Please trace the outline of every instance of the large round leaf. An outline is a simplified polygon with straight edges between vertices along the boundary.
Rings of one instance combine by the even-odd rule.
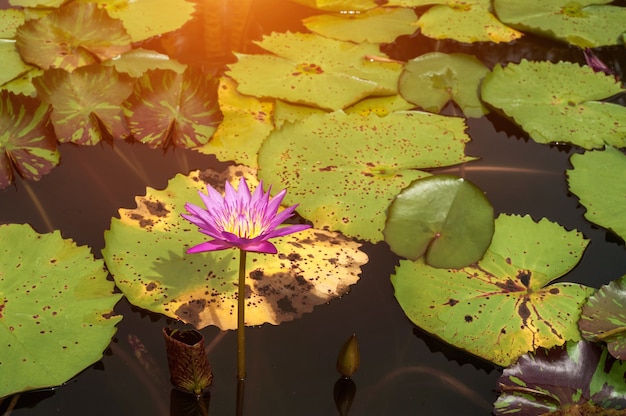
[[[626,108],[616,104],[599,101],[624,91],[623,86],[611,76],[598,72],[589,67],[567,62],[532,62],[523,60],[518,64],[510,64],[504,67],[496,66],[491,73],[486,76],[482,84],[482,99],[489,104],[501,110],[525,130],[534,141],[541,143],[567,142],[589,149],[602,147],[605,143],[618,147],[626,146]]]
[[[389,208],[386,225],[384,230],[385,240],[396,254],[414,260],[425,255],[425,262],[434,267],[447,268],[458,268],[466,266],[479,260],[487,249],[494,231],[493,208],[480,189],[468,181],[457,177],[445,175],[438,175],[416,180],[396,197]]]
[[[237,286],[239,257],[236,249],[198,254],[185,254],[187,248],[205,241],[207,237],[181,217],[186,202],[203,205],[196,191],[204,190],[207,182],[216,188],[223,188],[225,179],[235,184],[243,174],[251,187],[256,187],[258,181],[250,170],[243,167],[231,167],[221,174],[209,170],[192,172],[189,176],[178,175],[171,180],[165,190],[147,189],[146,196],[136,198],[137,208],[120,210],[120,219],[114,218],[105,236],[106,246],[102,254],[118,286],[132,304],[191,324],[198,328],[214,325],[224,330],[237,328]],[[335,297],[345,294],[351,285],[357,282],[361,264],[367,263],[367,256],[358,249],[360,245],[336,233],[313,229],[308,230],[271,240],[279,250],[277,255],[247,253],[247,276],[246,325],[275,324],[294,319]]]
[[[287,204],[300,203],[299,213],[313,222],[316,227],[338,230],[349,236],[372,241],[382,241],[386,209],[397,193],[416,179],[430,175],[417,169],[452,165],[473,159],[464,155],[464,145],[470,140],[464,131],[464,119],[419,112],[399,112],[380,117],[373,113],[367,115],[349,114],[340,111],[328,114],[313,115],[297,123],[284,125],[282,129],[273,131],[263,144],[259,156],[259,176],[267,182],[286,185],[290,190],[285,199]]]
[[[529,217],[507,216],[501,215],[497,220],[491,245],[482,259],[475,265],[459,269],[439,269],[428,266],[422,260],[414,261],[402,260],[391,279],[394,286],[396,298],[407,315],[415,324],[451,344],[499,365],[506,366],[514,362],[518,356],[541,347],[547,348],[580,338],[577,323],[582,303],[594,290],[577,284],[564,283],[548,284],[571,269],[579,260],[587,243],[577,231],[565,231],[561,226],[544,219],[536,223]]]
[[[112,293],[114,286],[108,279],[102,260],[94,260],[88,247],[78,247],[70,240],[64,240],[58,231],[43,235],[35,233],[29,225],[0,225],[0,340],[0,375],[0,398],[17,392],[60,385],[99,359],[116,330],[115,325],[122,317],[113,315],[112,309],[121,296]]]
[[[567,171],[569,189],[579,197],[581,203],[586,209],[585,216],[589,221],[611,230],[626,241],[626,182],[623,177],[626,170],[626,156],[616,148],[608,147],[603,151],[595,151],[572,155],[571,162],[574,168]]]

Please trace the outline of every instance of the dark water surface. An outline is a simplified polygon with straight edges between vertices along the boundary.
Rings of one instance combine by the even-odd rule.
[[[389,278],[399,260],[382,244],[363,246],[370,257],[359,281],[348,295],[316,308],[314,312],[294,321],[275,326],[266,325],[247,329],[248,373],[245,394],[245,415],[305,416],[336,415],[332,388],[339,376],[335,369],[337,351],[350,334],[357,333],[361,354],[361,367],[353,378],[358,390],[349,415],[354,416],[416,415],[490,415],[500,369],[481,360],[472,358],[419,331],[406,317],[395,300]],[[61,145],[62,164],[38,182],[17,181],[15,185],[0,192],[0,223],[30,223],[39,233],[58,229],[81,245],[89,245],[98,259],[104,243],[103,234],[119,208],[134,208],[134,196],[145,194],[146,186],[162,189],[173,175],[218,165],[214,158],[183,150],[155,151],[142,145],[117,141],[92,147]],[[591,241],[581,263],[563,279],[597,287],[626,274],[626,254],[623,242],[585,220],[577,198],[568,193],[564,171],[570,167],[569,156],[578,150],[565,146],[546,146],[529,141],[524,133],[496,115],[469,120],[468,134],[473,138],[466,152],[482,159],[462,166],[435,171],[461,175],[479,185],[499,213],[529,214],[536,220],[545,217],[570,229],[577,228]],[[54,391],[23,393],[11,415],[19,416],[54,415],[196,415],[193,400],[179,400],[170,384],[161,329],[165,326],[188,327],[132,306],[124,299],[114,309],[125,317],[103,359]],[[235,414],[236,380],[236,332],[224,333],[215,328],[203,329],[214,374],[208,414],[220,416]],[[581,51],[544,41],[519,45],[476,48],[492,62],[516,60],[523,56],[538,58],[581,60]],[[431,40],[416,46],[417,38],[405,38],[389,49],[404,59],[435,47]],[[135,355],[130,343],[138,339],[145,347],[153,364],[150,370]],[[626,57],[622,51],[611,49],[602,56],[615,66],[626,67]],[[450,42],[442,47],[464,49]]]

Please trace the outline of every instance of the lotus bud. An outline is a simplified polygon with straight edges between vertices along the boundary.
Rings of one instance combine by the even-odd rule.
[[[349,378],[356,372],[360,364],[360,357],[356,335],[352,334],[350,338],[344,343],[340,350],[337,361],[337,369],[342,376]]]

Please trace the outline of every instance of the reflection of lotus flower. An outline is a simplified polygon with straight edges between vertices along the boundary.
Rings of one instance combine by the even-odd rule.
[[[278,213],[278,209],[287,190],[282,191],[270,200],[270,190],[264,193],[262,181],[252,195],[243,176],[236,192],[229,182],[225,182],[225,195],[223,196],[209,185],[207,185],[207,194],[199,193],[207,209],[188,203],[185,206],[189,214],[182,214],[183,217],[199,227],[201,232],[215,239],[187,249],[187,253],[194,253],[219,250],[235,247],[245,251],[275,254],[277,250],[275,246],[267,240],[297,232],[309,228],[309,225],[298,224],[277,228],[283,221],[292,216],[297,205],[292,206]]]
[[[608,75],[614,75],[613,71],[601,60],[594,54],[590,48],[585,48],[583,52],[587,65],[591,67],[595,72],[602,72]]]

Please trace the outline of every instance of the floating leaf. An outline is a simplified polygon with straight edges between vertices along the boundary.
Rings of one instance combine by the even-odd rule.
[[[607,351],[592,343],[582,342],[568,342],[564,345],[549,350],[541,349],[534,353],[530,353],[520,357],[517,363],[506,369],[498,381],[499,389],[501,393],[494,405],[494,415],[514,414],[532,416],[538,416],[561,410],[563,415],[613,415],[624,414],[623,410],[612,413],[609,409],[626,409],[626,386],[624,382],[626,375],[626,363],[617,361],[607,354]]]
[[[178,73],[183,73],[187,66],[173,59],[168,56],[151,50],[137,48],[120,55],[118,58],[104,62],[103,65],[115,67],[116,71],[125,73],[134,78],[138,78],[149,70],[161,69],[164,70],[171,70]]]
[[[423,256],[430,266],[442,268],[458,268],[466,266],[479,260],[487,249],[494,231],[493,208],[480,189],[465,179],[447,175],[437,175],[416,180],[398,194],[389,207],[384,233],[385,239],[393,252],[403,257],[415,260]]]
[[[571,162],[574,168],[567,171],[568,183],[570,191],[578,196],[582,205],[586,208],[585,218],[594,223],[613,231],[624,240],[626,240],[626,207],[624,203],[626,196],[626,183],[623,178],[626,171],[626,155],[609,145],[604,151],[595,151],[572,155]]]
[[[477,59],[471,55],[461,54],[447,54],[436,52],[431,52],[420,56],[406,63],[399,81],[399,92],[404,98],[428,111],[439,112],[450,100],[454,100],[459,106],[467,117],[480,117],[489,112],[483,105],[478,95],[479,87],[481,81],[490,70]]]
[[[124,118],[121,104],[132,92],[133,80],[125,74],[119,74],[112,68],[99,65],[91,65],[77,69],[72,73],[59,69],[46,70],[44,75],[34,80],[34,84],[41,99],[52,106],[51,120],[59,142],[70,142],[83,145],[94,145],[100,142],[107,134],[116,139],[129,137],[129,131]]]
[[[330,38],[358,43],[366,42],[375,43],[391,43],[399,36],[412,34],[416,29],[417,16],[413,10],[408,8],[397,8],[379,7],[362,13],[352,14],[325,14],[313,16],[303,19],[303,24],[311,31]]]
[[[0,126],[4,126],[0,132],[0,189],[4,188],[11,184],[14,178],[13,169],[22,177],[31,180],[38,180],[59,163],[60,156],[56,144],[56,139],[45,126],[48,118],[48,106],[43,104],[37,99],[21,95],[15,95],[6,91],[0,91]]]
[[[8,0],[12,6],[25,7],[31,8],[38,7],[55,8],[61,6],[67,0]]]
[[[611,282],[607,285],[602,286],[596,293],[589,297],[582,310],[581,318],[578,323],[583,338],[592,341],[602,341],[607,343],[608,349],[611,355],[618,359],[622,360],[626,359],[626,275],[621,278]]]
[[[0,373],[5,375],[0,382],[0,398],[17,392],[60,385],[99,359],[115,332],[115,325],[122,317],[113,315],[113,307],[120,298],[120,294],[113,294],[114,284],[109,281],[101,259],[95,261],[88,247],[80,247],[70,240],[64,240],[58,231],[43,235],[35,233],[29,225],[0,225],[0,340]]]
[[[124,109],[132,133],[135,139],[153,148],[166,147],[170,144],[179,147],[192,148],[207,143],[222,118],[217,106],[216,93],[217,82],[213,75],[190,67],[182,74],[167,70],[156,70],[148,72],[138,80],[132,94],[124,104]]]
[[[25,18],[23,10],[13,8],[9,9],[0,10],[0,38],[7,39],[14,38],[18,27],[22,25],[25,21]]]
[[[272,115],[274,105],[272,101],[244,95],[237,92],[236,84],[230,77],[222,76],[218,88],[218,99],[220,109],[223,115],[223,119],[208,143],[194,149],[205,154],[214,154],[220,161],[233,161],[253,168],[257,168],[257,154],[262,142],[273,128]]]
[[[70,72],[79,67],[100,62],[115,57],[120,54],[130,50],[130,38],[124,29],[120,21],[109,17],[105,11],[99,8],[96,3],[88,2],[70,2],[42,18],[38,20],[30,20],[18,28],[16,36],[17,46],[24,61],[38,66],[44,69],[55,68],[60,68]]]
[[[241,93],[261,97],[272,97],[290,102],[309,105],[329,110],[343,109],[370,95],[392,95],[396,93],[401,64],[394,62],[373,62],[366,58],[372,55],[381,55],[377,45],[369,44],[357,44],[325,38],[314,34],[288,33],[278,34],[274,33],[257,44],[275,55],[251,55],[237,54],[238,62],[231,65],[227,74],[238,82],[238,89]]]
[[[289,205],[299,203],[298,212],[319,228],[327,228],[340,231],[349,236],[372,241],[382,241],[386,209],[397,193],[416,179],[430,175],[416,169],[452,165],[473,159],[464,155],[464,146],[470,139],[464,132],[464,119],[419,112],[399,112],[380,117],[375,114],[364,116],[339,112],[322,115],[313,115],[298,123],[284,125],[281,130],[273,131],[263,144],[259,156],[259,177],[268,183],[279,183],[290,188],[284,202]]]
[[[192,18],[195,8],[194,4],[186,0],[134,0],[128,1],[103,2],[103,6],[111,17],[121,20],[126,30],[132,39],[132,42],[139,42],[147,39],[156,36],[179,29]]]
[[[237,328],[237,286],[239,258],[236,251],[227,250],[197,254],[185,254],[186,249],[207,239],[180,216],[186,202],[202,205],[197,190],[205,191],[206,182],[217,188],[222,188],[226,179],[234,183],[243,174],[250,187],[256,187],[258,182],[251,171],[243,167],[231,167],[221,174],[209,170],[192,172],[189,176],[178,175],[170,180],[167,189],[160,191],[148,188],[145,197],[137,197],[137,209],[120,209],[120,219],[113,218],[110,230],[105,233],[106,246],[102,254],[118,286],[130,301],[137,306],[192,324],[199,329],[212,324],[224,330]],[[313,229],[308,229],[299,233],[272,239],[278,250],[278,255],[247,253],[247,276],[246,325],[276,324],[292,320],[312,311],[314,306],[326,303],[332,298],[345,294],[351,285],[357,282],[360,266],[367,262],[367,256],[357,249],[360,245],[336,233]]]
[[[594,290],[581,285],[568,283],[547,284],[570,271],[580,259],[587,243],[577,231],[565,231],[561,226],[544,219],[536,223],[528,216],[524,217],[500,215],[497,219],[491,245],[482,259],[475,265],[459,269],[439,269],[428,266],[421,260],[415,261],[402,260],[391,278],[398,302],[409,318],[418,326],[455,346],[502,366],[510,365],[522,354],[540,347],[548,348],[563,344],[568,340],[580,340],[577,324],[582,304]]]
[[[23,62],[15,45],[15,42],[9,41],[4,41],[0,40],[0,59],[2,62],[2,70],[0,73],[0,86],[1,86],[29,71],[33,67]]]
[[[425,36],[436,39],[453,39],[464,43],[485,42],[511,42],[521,37],[522,33],[504,24],[493,15],[490,0],[389,0],[388,6],[418,7],[432,5],[419,19],[418,25]]]
[[[563,41],[583,48],[610,45],[618,45],[622,43],[622,34],[626,29],[624,22],[626,18],[626,8],[617,6],[605,5],[612,0],[583,0],[579,1],[563,0],[527,0],[523,2],[515,0],[494,0],[493,5],[497,15],[502,22],[523,31]]]
[[[605,143],[618,147],[626,146],[626,108],[616,104],[598,101],[625,91],[615,78],[593,70],[589,67],[567,62],[552,63],[548,62],[532,62],[523,60],[518,64],[509,64],[505,67],[497,66],[485,78],[482,84],[482,99],[489,104],[501,110],[527,132],[534,141],[541,143],[568,142],[589,149],[602,147]]]
[[[292,1],[313,8],[330,11],[345,12],[354,12],[363,11],[377,7],[377,0],[290,0]]]

